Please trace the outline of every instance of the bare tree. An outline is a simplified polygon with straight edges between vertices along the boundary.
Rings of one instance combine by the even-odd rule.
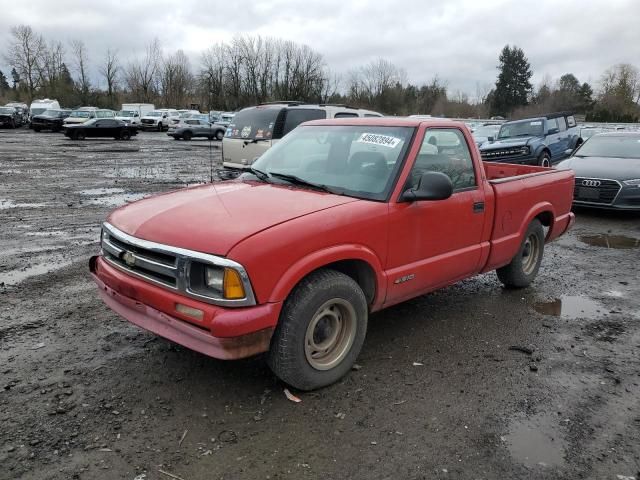
[[[40,86],[42,68],[46,47],[45,41],[41,35],[35,33],[29,25],[19,25],[11,28],[11,37],[7,51],[3,56],[8,65],[14,68],[22,81],[26,82],[26,88],[29,101],[33,100],[36,90]]]
[[[229,108],[225,96],[225,77],[228,60],[227,59],[227,45],[220,43],[211,47],[204,52],[201,57],[202,66],[198,78],[198,82],[201,98],[201,102],[211,108]]]
[[[82,40],[72,40],[70,44],[73,56],[73,61],[77,76],[76,82],[78,89],[81,103],[85,105],[89,102],[89,93],[91,87],[88,70],[88,57],[85,44]]]
[[[168,106],[186,106],[189,97],[192,91],[193,83],[193,77],[189,60],[182,50],[179,50],[165,59],[163,63],[161,74],[161,80],[163,103]]]
[[[152,102],[158,94],[159,84],[159,72],[161,67],[162,55],[159,41],[156,37],[152,42],[148,44],[145,50],[145,57],[141,60],[137,59],[129,63],[124,73],[125,81],[132,95],[136,100],[146,102]]]
[[[117,54],[117,50],[108,49],[105,55],[104,61],[99,70],[106,82],[107,86],[107,93],[111,106],[113,106],[115,102],[114,101],[115,93],[118,86],[118,78],[120,70]]]

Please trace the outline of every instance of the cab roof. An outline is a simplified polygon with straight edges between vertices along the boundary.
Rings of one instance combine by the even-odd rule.
[[[315,120],[303,123],[303,125],[309,125],[313,126],[324,125],[375,126],[402,127],[411,127],[415,128],[424,125],[434,127],[466,127],[464,123],[450,120],[436,119],[428,119],[404,117],[349,117],[345,118],[329,119]]]

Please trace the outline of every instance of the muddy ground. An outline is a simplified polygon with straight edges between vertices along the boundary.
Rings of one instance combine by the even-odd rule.
[[[540,275],[533,286],[523,291],[504,291],[493,274],[487,274],[375,314],[357,368],[338,384],[313,393],[299,394],[303,402],[291,403],[261,357],[231,363],[213,360],[156,337],[121,320],[100,302],[87,271],[87,259],[98,251],[99,225],[111,208],[133,199],[210,180],[212,162],[220,162],[219,149],[208,141],[175,142],[158,133],[145,133],[128,142],[90,140],[75,143],[58,134],[0,130],[0,479],[297,479],[301,478],[400,479],[454,478],[458,479],[567,478],[618,479],[640,475],[640,216],[578,211],[574,231],[547,247]]]

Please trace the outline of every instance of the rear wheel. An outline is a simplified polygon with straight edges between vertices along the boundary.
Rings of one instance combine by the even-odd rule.
[[[123,130],[121,134],[120,135],[120,139],[125,140],[130,140],[131,136],[131,133],[127,130]]]
[[[359,285],[350,277],[334,270],[325,269],[313,273],[299,283],[285,302],[278,325],[274,333],[268,355],[268,364],[276,375],[285,382],[301,390],[311,390],[332,384],[348,373],[360,352],[366,333],[368,317],[368,309],[365,296]]]
[[[542,152],[538,158],[538,165],[544,167],[550,167],[550,162],[551,158],[548,152],[544,151],[545,152]]]
[[[78,130],[75,135],[75,139],[80,140],[84,140],[86,137],[86,135],[84,131],[82,130]]]
[[[222,141],[224,137],[224,132],[220,130],[217,132],[216,133],[216,138],[218,141]]]
[[[157,130],[160,132],[162,132],[163,131],[163,127],[162,122],[159,122],[157,126]]]
[[[529,286],[535,278],[539,270],[544,251],[544,231],[542,225],[538,219],[534,219],[530,224],[526,232],[522,243],[516,255],[509,264],[496,270],[497,275],[500,281],[508,288],[523,288]]]
[[[183,140],[188,141],[190,141],[192,137],[192,133],[189,131],[184,131],[182,135]]]

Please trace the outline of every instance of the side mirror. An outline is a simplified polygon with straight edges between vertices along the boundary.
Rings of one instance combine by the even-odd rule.
[[[135,112],[134,117],[139,117],[140,116],[137,112],[136,114]]]
[[[572,149],[566,149],[564,152],[564,153],[566,156],[570,156],[572,154],[574,150]]]
[[[162,118],[167,118],[167,114],[163,114]]]
[[[488,142],[492,142],[494,141],[494,137],[493,136],[489,136],[488,138]]]
[[[407,190],[403,193],[401,199],[405,201],[434,200],[444,200],[450,197],[453,192],[453,186],[450,178],[443,173],[430,171],[422,174],[418,186],[415,188]]]
[[[557,128],[552,128],[548,130],[548,135],[551,135],[559,133],[559,129]]]

